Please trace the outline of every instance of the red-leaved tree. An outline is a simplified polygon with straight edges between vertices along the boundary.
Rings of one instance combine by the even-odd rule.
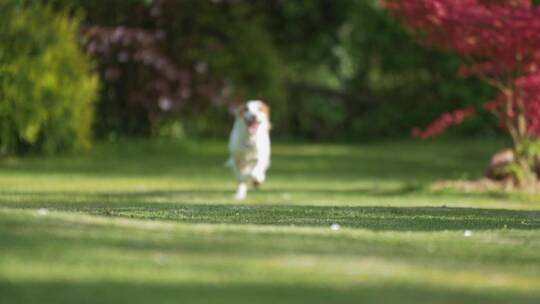
[[[514,146],[515,163],[520,173],[515,175],[520,183],[527,183],[534,179],[531,169],[532,151],[529,147],[540,135],[540,8],[530,0],[382,0],[383,6],[400,19],[422,44],[456,52],[464,61],[458,73],[464,77],[473,76],[496,88],[499,93],[494,100],[486,102],[484,109],[497,115],[500,124],[511,136]],[[424,130],[414,128],[413,135],[424,138],[438,135],[451,125],[458,124],[475,113],[475,109],[467,108],[444,114]]]

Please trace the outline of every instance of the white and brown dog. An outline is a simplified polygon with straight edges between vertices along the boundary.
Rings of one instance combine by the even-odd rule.
[[[270,109],[268,105],[262,101],[258,100],[250,100],[235,109],[235,122],[232,130],[230,136],[229,144],[230,158],[226,164],[232,168],[238,182],[235,198],[241,200],[246,197],[248,189],[248,183],[251,181],[256,188],[266,180],[266,172],[270,164],[270,136],[269,134],[271,126],[270,119]]]

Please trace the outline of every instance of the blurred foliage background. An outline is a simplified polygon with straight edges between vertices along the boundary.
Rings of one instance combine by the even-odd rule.
[[[89,133],[81,125],[91,122],[92,100],[96,101],[92,130],[95,138],[111,140],[125,136],[164,137],[178,139],[186,137],[226,137],[232,123],[230,106],[245,99],[263,99],[272,106],[273,136],[319,141],[348,141],[409,136],[410,128],[426,125],[443,112],[467,105],[478,105],[495,95],[490,89],[473,80],[457,78],[458,59],[452,55],[421,47],[414,43],[397,22],[378,6],[376,0],[307,0],[303,1],[255,0],[44,0],[38,1],[4,0],[1,14],[0,64],[2,133],[17,135],[2,136],[2,150],[11,149],[12,141],[23,143],[44,142],[39,149],[55,151],[65,144],[46,144],[48,136],[61,138],[70,135],[82,144],[89,141]],[[37,91],[48,78],[37,77],[32,89],[24,89],[24,81],[9,80],[15,64],[26,60],[44,60],[42,64],[31,64],[37,75],[55,75],[57,87],[48,87],[50,95],[42,102]],[[487,114],[482,114],[452,130],[450,134],[462,136],[496,134],[494,119]],[[44,108],[61,115],[36,114],[39,118],[17,117]],[[19,106],[7,106],[15,99],[7,94],[11,89],[21,94]],[[98,88],[93,73],[99,74],[100,83],[98,97],[92,96]],[[26,124],[4,123],[16,119],[32,121]],[[63,107],[71,103],[65,110],[54,110],[47,102]],[[76,42],[85,55],[72,50]],[[47,61],[39,57],[58,56],[57,60]],[[7,24],[15,24],[25,30],[17,30]],[[69,129],[58,128],[57,121]],[[40,15],[29,19],[28,14]]]
[[[89,59],[81,50],[77,41],[80,18],[65,11],[55,12],[49,7],[36,3],[22,7],[20,1],[0,1],[0,155],[30,152],[32,151],[50,154],[65,150],[84,148],[90,145],[94,103],[98,93],[98,78],[92,70],[92,65]]]

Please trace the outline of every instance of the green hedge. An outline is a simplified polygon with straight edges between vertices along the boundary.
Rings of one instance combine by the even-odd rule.
[[[54,12],[50,7],[28,1],[5,0],[0,3],[0,155],[36,152],[49,154],[81,148],[88,148],[91,143],[91,128],[93,116],[93,107],[98,91],[98,78],[89,59],[80,49],[77,41],[80,18],[71,16],[67,13]]]

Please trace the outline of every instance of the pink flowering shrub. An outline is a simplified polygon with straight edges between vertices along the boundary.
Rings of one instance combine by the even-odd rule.
[[[509,134],[513,140],[516,160],[523,170],[528,170],[528,163],[532,156],[524,146],[540,137],[540,8],[528,0],[382,0],[382,4],[406,26],[415,36],[419,43],[430,46],[453,51],[462,57],[463,63],[458,72],[461,77],[476,77],[497,89],[499,93],[494,100],[486,102],[484,109],[493,113],[498,117],[500,124]],[[475,109],[467,108],[444,114],[424,130],[416,128],[412,131],[413,135],[424,138],[440,135],[449,126],[458,124],[475,113]]]

